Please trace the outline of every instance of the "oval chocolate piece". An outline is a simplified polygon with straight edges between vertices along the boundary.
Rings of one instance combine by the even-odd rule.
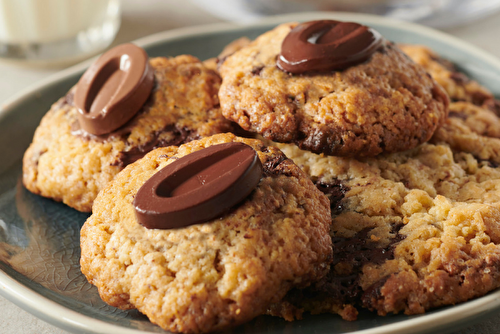
[[[216,218],[246,198],[258,184],[262,175],[262,165],[255,150],[246,144],[238,143],[226,143],[208,147],[185,156],[168,165],[152,176],[139,190],[134,200],[136,216],[140,224],[148,228],[163,229],[173,229],[204,222]]]
[[[290,31],[282,43],[281,52],[277,61],[277,66],[284,71],[296,74],[311,71],[321,71],[342,70],[365,61],[379,48],[382,43],[382,37],[378,32],[368,27],[352,22],[343,22],[331,20],[321,20],[317,21],[312,21],[300,24]]]
[[[96,135],[103,135],[119,128],[132,118],[140,109],[149,97],[154,83],[154,71],[149,63],[147,54],[143,49],[133,44],[123,44],[111,49],[105,53],[92,64],[83,75],[77,85],[74,100],[75,105],[78,109],[78,120],[82,129],[89,133]]]

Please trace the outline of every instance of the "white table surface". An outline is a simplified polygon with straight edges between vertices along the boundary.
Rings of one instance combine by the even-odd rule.
[[[129,41],[158,32],[181,27],[221,22],[222,20],[198,8],[188,1],[168,0],[122,0],[122,23],[116,39],[114,45]],[[0,333],[5,334],[69,334],[66,331],[59,329],[36,318],[0,296]],[[500,58],[500,45],[498,37],[500,33],[500,12],[490,17],[468,25],[451,28],[444,30],[449,33],[474,44]],[[0,62],[0,104],[32,84],[60,70],[56,68],[46,69],[23,67]],[[500,311],[497,315],[452,334],[495,334],[500,333]]]

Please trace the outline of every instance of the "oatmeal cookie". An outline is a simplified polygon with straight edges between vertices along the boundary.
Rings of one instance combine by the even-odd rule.
[[[404,152],[382,155],[376,158],[358,158],[328,157],[301,150],[293,144],[278,144],[285,154],[301,167],[330,199],[332,214],[332,227],[333,261],[329,275],[307,289],[293,289],[283,301],[269,308],[268,313],[291,319],[299,317],[304,310],[314,313],[329,312],[337,313],[349,320],[355,320],[358,307],[363,307],[384,315],[391,313],[417,314],[434,307],[459,303],[482,295],[500,286],[500,119],[493,112],[466,102],[457,102],[450,105],[450,117],[429,142]]]
[[[243,129],[258,133],[268,139],[279,142],[292,142],[305,150],[330,155],[353,156],[372,156],[385,152],[394,152],[412,148],[428,140],[446,117],[448,106],[448,97],[442,88],[418,65],[413,62],[393,44],[384,40],[381,47],[365,62],[341,71],[292,75],[277,68],[276,60],[280,53],[282,41],[297,24],[290,23],[281,25],[271,31],[264,34],[226,59],[220,66],[220,72],[223,79],[219,95],[224,116],[238,123]]]
[[[432,142],[446,142],[453,150],[471,153],[479,161],[487,161],[495,166],[500,166],[500,119],[494,111],[484,108],[476,106],[468,102],[457,102],[450,105],[450,110],[449,117],[443,126],[438,129],[432,139]]]
[[[214,134],[232,131],[235,127],[221,115],[217,94],[221,80],[217,73],[204,67],[199,60],[192,56],[184,55],[173,58],[156,58],[149,60],[155,72],[155,85],[149,99],[136,116],[123,127],[105,136],[96,136],[88,134],[80,129],[77,117],[78,112],[73,102],[75,88],[53,105],[51,109],[44,117],[35,133],[33,142],[26,152],[23,161],[23,182],[27,189],[34,193],[60,201],[80,211],[91,211],[92,204],[99,191],[125,166],[143,156],[153,148],[179,144]]]
[[[469,78],[463,73],[462,74],[453,63],[441,57],[426,46],[418,45],[399,44],[399,48],[405,53],[414,61],[425,69],[446,91],[452,101],[463,101],[470,102],[479,106],[484,105],[491,108],[498,108],[500,116],[500,104],[496,103],[492,94],[484,87],[477,82]]]
[[[328,200],[296,165],[275,147],[267,147],[259,140],[239,138],[231,134],[221,134],[188,143],[178,147],[159,148],[127,167],[115,177],[96,198],[92,214],[83,226],[81,233],[81,269],[91,283],[96,285],[103,300],[112,305],[123,309],[136,308],[164,329],[179,332],[208,332],[239,324],[263,313],[270,302],[277,302],[292,287],[303,287],[326,273],[331,256],[331,240],[328,235],[331,220]],[[227,214],[208,222],[179,229],[148,229],[139,224],[134,213],[133,200],[140,187],[155,173],[177,159],[210,146],[230,142],[242,142],[256,150],[263,167],[262,179],[249,197]]]

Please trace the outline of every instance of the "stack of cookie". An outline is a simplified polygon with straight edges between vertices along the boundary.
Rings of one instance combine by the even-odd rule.
[[[303,313],[337,313],[347,320],[355,320],[360,307],[382,314],[404,312],[412,315],[437,306],[453,304],[479,296],[500,286],[500,105],[488,90],[458,72],[452,65],[422,46],[395,45],[372,29],[358,24],[326,20],[281,25],[252,41],[240,40],[224,51],[217,61],[202,62],[191,56],[148,59],[143,50],[129,43],[106,52],[82,77],[78,85],[52,107],[42,121],[24,158],[23,182],[30,191],[63,202],[79,211],[93,211],[81,230],[81,270],[108,304],[124,309],[136,308],[164,329],[179,332],[208,332],[234,326],[265,313],[291,320],[300,319]]]

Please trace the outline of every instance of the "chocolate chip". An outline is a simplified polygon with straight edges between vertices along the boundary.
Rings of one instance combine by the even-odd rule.
[[[365,291],[361,288],[359,279],[364,265],[370,263],[381,264],[394,258],[394,249],[397,243],[404,239],[404,235],[399,234],[399,230],[405,225],[397,224],[392,226],[391,233],[393,236],[389,244],[382,247],[368,238],[372,229],[366,228],[360,231],[351,238],[346,238],[336,237],[332,238],[333,246],[333,260],[330,270],[325,277],[309,287],[302,289],[292,289],[286,296],[284,300],[294,305],[303,307],[304,300],[320,302],[324,300],[329,303],[342,304],[340,305],[350,304],[355,305],[360,303],[369,296],[375,296],[380,293],[380,289],[388,278],[384,278]],[[335,271],[335,266],[340,263],[344,263],[352,268],[344,276]]]
[[[388,54],[388,50],[390,50],[394,48],[394,44],[393,42],[389,42],[385,44],[387,45],[383,45],[376,50],[376,52],[383,54]],[[407,55],[403,53],[404,57],[405,56]]]
[[[336,179],[331,182],[325,183],[327,182],[317,181],[315,184],[317,188],[327,196],[330,201],[330,204],[332,215],[338,215],[344,210],[344,206],[343,199],[345,196],[345,194],[351,189],[341,181]]]
[[[448,115],[449,117],[458,118],[464,120],[466,120],[468,118],[467,114],[459,112],[451,111],[450,110]]]
[[[194,67],[181,67],[179,71],[180,75],[183,77],[188,81],[194,77],[198,76],[202,73],[201,72],[200,68]]]
[[[369,263],[377,264],[381,264],[394,258],[394,251],[395,245],[405,238],[404,236],[398,233],[403,224],[393,225],[391,232],[394,236],[388,245],[382,247],[376,242],[371,241],[370,237],[371,228],[366,228],[360,231],[351,238],[332,237],[333,249],[333,260],[330,271],[325,278],[313,286],[303,292],[314,298],[325,298],[332,299],[344,304],[354,304],[360,301],[364,292],[359,284],[359,277],[364,266]],[[339,275],[335,270],[335,266],[341,263],[351,266],[349,273],[345,275]]]
[[[345,22],[330,20],[319,20],[302,23],[292,29],[283,41],[280,54],[276,64],[282,70],[289,73],[298,74],[314,71],[323,71],[342,70],[365,61],[382,45],[382,38],[380,34],[371,28],[352,22]]]
[[[378,300],[382,297],[381,293],[381,289],[385,284],[390,276],[388,275],[387,275],[373,284],[368,288],[366,289],[361,297],[361,301],[362,305],[365,305],[365,307],[372,304],[373,301]]]
[[[480,163],[486,163],[489,167],[494,168],[498,168],[500,165],[499,163],[492,160],[484,159],[479,158],[475,156],[475,157],[479,164]]]
[[[251,74],[255,76],[261,75],[260,74],[262,70],[263,70],[264,66],[257,66],[259,67],[255,67],[251,70]]]
[[[288,167],[287,164],[284,164],[285,161],[290,160],[282,153],[280,153],[280,154],[271,158],[270,158],[264,162],[263,167],[263,171],[265,175],[270,176],[286,175],[289,176],[291,175],[290,172],[287,167]]]
[[[248,138],[255,138],[256,136],[256,134],[252,132],[244,130],[239,124],[232,122],[231,121],[231,125],[232,129],[231,132],[237,136],[239,137]]]
[[[451,62],[447,60],[440,57],[431,55],[430,58],[434,61],[438,63],[444,67],[448,70],[452,72],[458,72],[457,67]]]
[[[450,74],[450,78],[458,84],[460,85],[464,85],[471,81],[470,80],[467,76],[462,73],[458,72],[454,72]]]
[[[109,133],[119,128],[129,121],[141,108],[147,100],[154,86],[154,70],[150,64],[147,53],[141,48],[132,44],[124,44],[113,48],[97,59],[81,77],[76,87],[74,101],[78,111],[78,120],[82,129],[94,135],[101,135]]]
[[[120,152],[117,160],[110,165],[124,167],[140,159],[152,150],[160,147],[177,146],[199,138],[197,133],[188,128],[179,128],[174,125],[168,125],[162,129],[152,134],[152,139],[142,145],[132,147],[126,151]],[[160,138],[161,135],[167,132],[172,132],[173,139],[165,140],[164,138]]]
[[[485,102],[486,101],[492,99],[492,95],[488,92],[479,90],[472,92],[471,97],[472,103],[479,106],[483,105]]]
[[[219,69],[219,68],[224,62],[228,57],[229,56],[223,56],[221,57],[217,57],[216,60],[217,65],[218,69]]]
[[[33,155],[31,158],[32,162],[34,160],[35,167],[39,165],[39,161],[42,155],[46,153],[49,150],[45,149],[41,149],[43,150],[40,150],[34,154]]]

